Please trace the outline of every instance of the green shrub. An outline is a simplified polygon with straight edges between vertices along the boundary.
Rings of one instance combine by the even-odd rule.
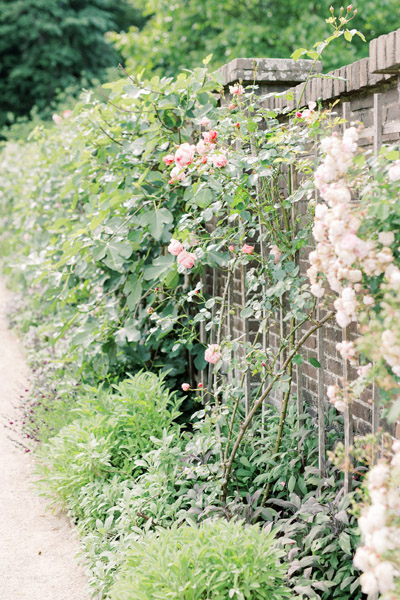
[[[154,374],[142,372],[116,386],[117,393],[111,393],[103,389],[97,391],[93,388],[92,395],[86,393],[78,402],[75,410],[77,418],[63,429],[42,448],[42,463],[41,470],[45,480],[48,492],[68,507],[75,503],[82,487],[91,482],[109,478],[116,473],[122,473],[127,477],[137,476],[144,469],[134,462],[153,447],[152,438],[162,437],[164,429],[172,427],[179,428],[172,423],[179,415],[178,404],[174,396],[165,388],[162,380]]]
[[[274,600],[291,597],[289,591],[285,584],[286,567],[279,561],[283,553],[277,549],[273,534],[256,526],[244,526],[242,522],[215,520],[209,520],[198,526],[187,525],[148,533],[141,539],[132,543],[117,581],[110,591],[111,600],[154,600],[159,599],[194,600],[207,599],[220,600],[230,598],[243,600],[248,598]]]

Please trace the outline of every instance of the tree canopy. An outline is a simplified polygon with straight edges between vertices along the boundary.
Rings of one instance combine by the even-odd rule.
[[[0,0],[0,115],[0,124],[4,124],[11,117],[6,114],[26,115],[35,104],[41,112],[46,109],[59,91],[75,85],[84,77],[89,84],[104,73],[104,69],[118,64],[118,54],[108,41],[104,39],[104,34],[111,29],[119,30],[132,24],[141,25],[141,14],[124,0],[116,4],[113,0]]]
[[[192,68],[208,55],[213,54],[212,66],[217,67],[236,57],[289,57],[296,48],[303,46],[308,47],[310,39],[317,41],[326,37],[329,32],[329,27],[325,20],[329,15],[330,0],[319,2],[308,0],[204,0],[140,0],[136,5],[148,19],[143,29],[130,28],[129,32],[110,35],[116,46],[122,52],[128,67],[136,71],[143,67],[167,75],[173,75],[181,68]],[[367,0],[360,3],[354,26],[365,34],[367,40],[400,27],[400,15],[398,9],[398,0],[383,0],[379,2]],[[342,66],[367,55],[368,45],[357,39],[353,44],[339,43],[324,54],[324,69],[328,70]]]

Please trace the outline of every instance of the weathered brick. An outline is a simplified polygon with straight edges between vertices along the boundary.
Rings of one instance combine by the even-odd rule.
[[[380,38],[376,38],[372,40],[371,41],[369,47],[370,72],[372,73],[376,72],[378,65],[377,61],[378,53],[378,39]]]

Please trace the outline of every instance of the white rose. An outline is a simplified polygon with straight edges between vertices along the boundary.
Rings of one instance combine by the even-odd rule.
[[[388,475],[389,470],[386,464],[381,463],[374,466],[371,470],[368,475],[368,487],[380,488],[385,482]],[[392,332],[387,332],[390,333]],[[384,333],[382,336],[383,337]]]
[[[375,575],[378,582],[380,593],[384,594],[388,592],[393,589],[394,585],[394,569],[392,564],[386,561],[379,564],[375,569]]]
[[[363,571],[367,571],[371,568],[370,559],[370,552],[364,547],[359,547],[356,551],[353,560],[355,567]]]
[[[377,594],[379,590],[378,583],[375,576],[373,572],[367,571],[360,576],[360,582],[362,590],[365,594],[370,595]]]
[[[389,246],[390,245],[394,242],[395,238],[394,233],[391,231],[387,232],[380,232],[378,236],[378,239],[381,244],[385,246]]]
[[[392,181],[396,181],[400,179],[400,160],[397,160],[389,167],[388,174],[390,180]]]

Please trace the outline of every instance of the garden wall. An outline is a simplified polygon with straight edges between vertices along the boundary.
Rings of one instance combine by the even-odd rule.
[[[295,61],[288,59],[235,59],[220,69],[226,87],[227,101],[229,97],[228,86],[238,81],[248,84],[256,83],[259,87],[260,100],[267,109],[290,110],[296,108],[302,93],[301,105],[305,106],[309,101],[321,101],[326,108],[339,100],[334,110],[349,121],[362,122],[364,126],[360,136],[360,145],[378,152],[382,143],[397,143],[400,139],[400,30],[381,36],[369,43],[369,57],[329,73],[329,78],[316,78],[305,84],[311,61]],[[353,370],[344,363],[336,349],[336,344],[346,336],[351,339],[356,332],[354,328],[344,332],[332,322],[309,338],[306,347],[307,354],[320,362],[322,368],[318,369],[308,363],[296,367],[295,390],[300,408],[304,405],[315,409],[320,415],[322,398],[326,398],[326,386],[336,383],[340,377],[351,378],[356,376]],[[370,390],[351,410],[347,416],[348,440],[351,439],[353,427],[360,432],[376,430],[379,425],[379,411],[371,401],[373,396],[377,399],[377,390]],[[228,327],[234,336],[250,336],[259,327],[255,321],[240,319],[239,312],[244,303],[245,288],[243,271],[238,271],[233,279],[228,300],[234,309]],[[222,295],[225,277],[214,269],[206,275],[206,287],[215,295]],[[279,331],[269,331],[267,341],[263,335],[263,344],[276,346],[279,338]],[[308,264],[307,258],[312,244],[310,239],[310,245],[300,256],[301,273],[305,274]],[[285,93],[278,97],[276,93],[292,91],[293,99],[288,101]],[[251,384],[249,376],[246,383],[248,395]],[[318,64],[315,72],[320,73],[322,66]],[[400,433],[399,425],[396,434]]]

